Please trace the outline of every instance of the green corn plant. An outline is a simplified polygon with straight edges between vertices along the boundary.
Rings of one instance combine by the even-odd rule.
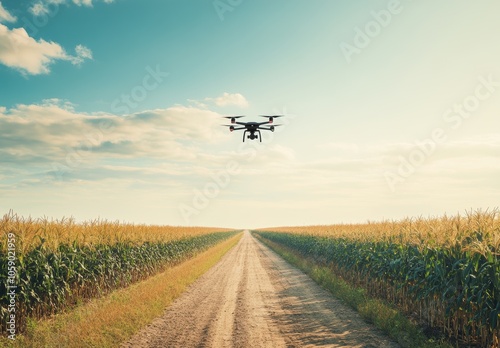
[[[165,239],[156,233],[163,228],[156,226],[150,230],[153,234],[151,240],[146,240],[147,227],[126,225],[125,230],[122,225],[114,224],[93,223],[83,227],[96,229],[100,231],[105,227],[109,233],[121,233],[111,238],[96,238],[89,244],[87,238],[79,238],[68,243],[69,228],[82,229],[82,225],[76,225],[71,220],[58,223],[38,222],[41,226],[34,227],[35,223],[7,215],[0,222],[0,269],[7,269],[8,258],[6,240],[9,233],[14,234],[18,242],[16,246],[16,325],[17,333],[24,332],[28,318],[43,318],[64,310],[82,301],[105,294],[118,288],[127,286],[134,282],[148,277],[168,267],[176,264],[230,237],[237,232],[226,230],[218,233],[213,229],[188,228],[188,232],[196,233],[180,233],[176,239],[170,234]],[[7,272],[0,272],[0,334],[6,334],[6,325],[8,313]],[[137,236],[129,231],[137,227]],[[116,232],[108,230],[111,225]],[[36,239],[31,235],[36,232]]]
[[[327,266],[334,272],[355,285],[365,288],[370,295],[389,301],[410,315],[417,313],[428,325],[439,329],[445,334],[467,344],[483,347],[499,347],[500,311],[500,228],[500,219],[497,211],[483,215],[479,214],[454,219],[443,218],[445,226],[455,229],[448,234],[455,236],[454,240],[434,235],[444,229],[436,227],[436,220],[432,220],[426,231],[421,220],[414,224],[404,221],[397,226],[384,223],[384,227],[391,227],[388,233],[359,234],[350,226],[333,226],[329,229],[338,231],[329,235],[323,232],[327,229],[323,226],[320,233],[314,233],[316,228],[279,228],[279,232],[267,231],[257,231],[260,236],[296,251],[319,264]],[[418,233],[410,228],[419,227]],[[360,230],[367,229],[365,224]]]

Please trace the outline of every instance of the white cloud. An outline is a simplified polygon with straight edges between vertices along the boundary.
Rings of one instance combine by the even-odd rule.
[[[75,150],[88,159],[104,159],[109,157],[134,158],[142,157],[144,158],[195,159],[199,151],[194,144],[198,142],[209,143],[225,138],[219,126],[219,115],[211,111],[179,106],[163,109],[152,110],[123,116],[102,113],[95,115],[75,112],[72,104],[55,99],[50,99],[39,105],[18,105],[14,108],[8,109],[4,108],[0,109],[0,128],[8,136],[0,138],[0,161],[15,157],[19,162],[40,160],[47,161],[64,160],[67,155]]]
[[[82,45],[77,45],[75,48],[76,56],[70,59],[73,64],[78,65],[82,64],[86,59],[93,59],[92,52],[90,49]]]
[[[208,109],[208,105],[205,103],[201,102],[197,100],[191,99],[186,100],[191,104],[195,106],[196,107],[203,109]]]
[[[72,1],[66,0],[42,0],[32,5],[29,10],[33,15],[37,16],[44,15],[49,13],[49,5],[53,5],[68,4],[72,3],[80,7],[82,6],[89,7],[93,7],[93,0],[70,0]],[[114,0],[103,0],[103,2],[109,4],[114,2]]]
[[[347,192],[351,195],[361,194],[392,198],[393,193],[387,184],[384,174],[389,171],[397,174],[403,159],[417,146],[411,143],[363,144],[355,143],[339,143],[327,143],[317,148],[321,153],[318,159],[299,158],[291,163],[291,167],[283,166],[275,174],[281,177],[280,185],[290,191],[305,192],[317,198]],[[500,164],[496,160],[500,155],[500,134],[493,134],[489,136],[453,141],[440,145],[422,162],[415,166],[415,170],[402,182],[398,182],[396,194],[404,195],[411,191],[435,193],[452,192],[458,188],[473,187],[480,190],[491,185],[500,173]],[[263,169],[260,174],[265,175]]]
[[[410,143],[368,144],[350,143],[330,143],[318,148],[319,156],[312,158],[301,151],[302,144],[286,143],[283,138],[241,143],[241,139],[235,140],[220,127],[220,115],[209,110],[179,105],[163,109],[150,110],[121,116],[107,113],[88,114],[76,111],[73,104],[59,99],[50,99],[36,105],[18,105],[12,108],[0,107],[0,126],[5,136],[0,137],[0,186],[48,187],[55,185],[97,187],[128,191],[133,188],[141,192],[167,192],[173,211],[179,202],[191,202],[194,188],[200,190],[231,162],[237,162],[241,173],[231,177],[231,182],[210,205],[214,207],[228,199],[235,199],[231,209],[242,201],[263,200],[275,205],[300,201],[302,206],[314,206],[324,212],[331,210],[343,215],[358,207],[364,213],[375,212],[386,203],[396,208],[403,204],[422,204],[432,198],[445,200],[458,194],[483,200],[488,204],[495,199],[477,193],[492,192],[500,172],[500,164],[496,160],[500,154],[500,134],[445,143],[406,181],[393,194],[389,189],[383,175],[386,170],[397,170],[399,156],[407,154],[415,146]],[[231,148],[223,142],[230,138]],[[212,211],[208,210],[202,214],[210,215]],[[355,215],[345,215],[346,220]]]
[[[14,22],[18,19],[15,17],[6,10],[3,6],[1,2],[0,3],[0,22]]]
[[[214,98],[205,98],[204,100],[207,102],[212,102],[216,105],[222,107],[230,106],[233,105],[241,108],[245,108],[249,106],[249,104],[245,97],[242,94],[238,93],[230,93],[224,92],[221,96]]]
[[[76,56],[68,55],[60,45],[54,42],[48,42],[42,39],[36,40],[28,35],[24,28],[16,28],[11,30],[0,23],[0,46],[2,49],[0,52],[0,63],[20,71],[23,73],[35,75],[42,74],[46,74],[50,72],[49,66],[57,60],[64,60],[69,61],[75,65],[79,65],[86,59],[92,59],[92,52],[87,48],[81,45],[76,46]]]
[[[39,1],[35,3],[28,9],[30,13],[36,16],[40,16],[50,14],[51,10],[52,10],[54,14],[57,10],[57,8],[60,4],[64,4],[67,0],[46,0],[42,1]],[[50,8],[48,7],[52,5],[56,7]]]
[[[34,15],[37,16],[39,16],[44,15],[49,13],[48,8],[42,3],[35,3],[29,8],[29,12]]]
[[[92,6],[92,0],[73,0],[73,3],[79,6],[85,5],[83,6],[90,6],[88,7]]]

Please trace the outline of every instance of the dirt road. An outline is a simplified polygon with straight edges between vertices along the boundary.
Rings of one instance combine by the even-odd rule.
[[[165,314],[140,332],[122,347],[257,347],[378,347],[398,347],[375,328],[365,323],[358,314],[335,299],[304,274],[288,264],[273,252],[254,238],[249,232],[245,232],[238,245],[226,254],[220,262],[200,278],[179,298],[166,310]]]

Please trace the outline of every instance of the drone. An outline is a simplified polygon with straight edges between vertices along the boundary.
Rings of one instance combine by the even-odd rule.
[[[268,128],[263,125],[272,124],[275,118],[282,117],[285,115],[260,115],[258,116],[268,118],[268,121],[260,122],[240,122],[236,121],[236,119],[244,117],[244,115],[240,115],[238,116],[224,116],[224,118],[230,119],[231,124],[235,124],[240,126],[226,125],[222,125],[229,128],[230,133],[237,130],[244,130],[243,135],[243,142],[245,142],[245,134],[249,133],[246,138],[252,140],[259,139],[262,143],[262,138],[260,130],[268,130],[274,133],[275,127],[280,126],[280,124],[276,125],[270,125]]]

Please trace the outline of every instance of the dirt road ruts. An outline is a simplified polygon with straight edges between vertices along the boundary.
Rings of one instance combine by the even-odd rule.
[[[363,321],[357,313],[334,298],[303,273],[288,264],[268,248],[259,242],[246,231],[237,246],[228,252],[221,261],[201,277],[158,318],[127,342],[122,347],[261,347],[374,347],[372,348],[399,347],[375,328]]]

